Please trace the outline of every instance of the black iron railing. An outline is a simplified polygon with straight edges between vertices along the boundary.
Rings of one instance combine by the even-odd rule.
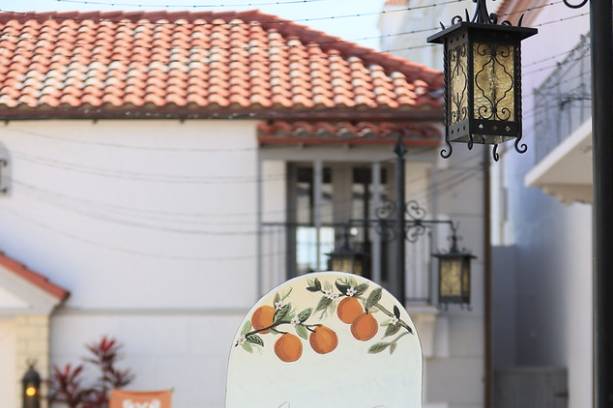
[[[289,278],[309,272],[328,269],[329,254],[343,244],[349,227],[349,241],[352,249],[367,254],[369,264],[365,269],[366,277],[374,280],[391,290],[393,285],[395,247],[390,238],[379,232],[387,229],[389,221],[383,220],[352,220],[348,223],[322,223],[319,227],[319,240],[317,236],[318,227],[312,224],[300,223],[266,222],[261,224],[260,245],[261,250],[260,257],[264,290],[270,289]],[[432,304],[432,236],[425,233],[423,238],[406,244],[406,263],[407,303]],[[377,271],[373,270],[372,263],[373,256],[377,260]]]
[[[580,41],[564,58],[553,71],[534,92],[534,100],[535,162],[537,163],[553,150],[587,120],[591,117],[591,84],[590,39],[589,34],[581,37]],[[533,68],[525,70],[527,74],[534,73],[542,69],[548,69],[554,61],[542,61]]]

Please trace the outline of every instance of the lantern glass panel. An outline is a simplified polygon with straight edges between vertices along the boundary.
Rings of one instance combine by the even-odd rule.
[[[468,68],[467,47],[464,42],[458,46],[449,50],[449,74],[450,78],[449,91],[449,97],[450,101],[449,110],[449,118],[451,123],[460,122],[467,119],[468,113]]]
[[[462,271],[463,267],[461,259],[453,257],[454,258],[442,258],[440,261],[440,289],[439,294],[442,301],[446,298],[458,298],[462,296]]]
[[[331,261],[331,270],[361,275],[363,274],[363,266],[360,258],[350,254],[345,255],[333,255]]]
[[[514,46],[510,44],[475,42],[473,46],[474,64],[474,110],[473,114],[475,119],[511,122],[515,122],[515,93],[514,84],[515,80],[514,55]]]
[[[469,257],[465,257],[462,261],[462,279],[461,277],[462,285],[462,296],[465,301],[468,302],[470,301],[471,286],[470,275],[470,262],[471,262]]]

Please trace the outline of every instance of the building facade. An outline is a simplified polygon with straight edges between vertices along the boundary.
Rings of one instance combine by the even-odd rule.
[[[497,370],[497,402],[502,407],[511,406],[512,388],[524,390],[525,397],[555,406],[576,408],[592,406],[592,276],[591,227],[591,92],[589,39],[589,21],[583,10],[571,10],[562,4],[550,6],[543,2],[504,1],[498,13],[512,16],[512,22],[525,12],[524,25],[538,28],[540,34],[522,44],[523,76],[524,134],[530,150],[521,156],[511,149],[492,169],[493,230],[494,258],[494,299],[499,299],[494,310],[495,365]],[[521,12],[531,6],[538,6],[533,11]],[[540,384],[539,390],[529,384]]]
[[[489,273],[484,262],[489,243],[485,242],[487,217],[485,213],[483,167],[484,159],[482,147],[477,146],[472,152],[462,148],[454,149],[454,154],[447,160],[440,159],[440,165],[461,169],[476,169],[476,178],[460,179],[453,186],[454,192],[439,191],[434,199],[438,203],[440,211],[459,221],[461,226],[474,225],[468,233],[462,233],[462,245],[477,251],[477,274],[473,279],[474,301],[470,310],[439,310],[437,316],[438,324],[432,334],[434,343],[445,344],[444,352],[435,352],[427,356],[425,400],[433,407],[456,408],[473,408],[486,406],[485,399],[492,380],[488,367],[490,363],[486,356],[489,340],[487,335],[485,318],[486,314],[485,299],[484,273]],[[443,69],[443,47],[427,43],[427,37],[439,31],[440,22],[448,26],[455,15],[464,15],[465,9],[471,5],[465,2],[448,3],[433,7],[431,1],[387,0],[378,23],[381,34],[380,49],[436,69]]]
[[[435,229],[407,248],[407,307],[419,331],[426,359],[426,400],[428,408],[482,407],[483,363],[483,183],[480,158],[459,154],[450,161],[439,161],[440,100],[431,92],[441,87],[441,74],[433,69],[358,46],[259,12],[235,13],[132,13],[0,14],[3,33],[0,48],[11,51],[3,56],[0,114],[6,123],[0,130],[0,158],[7,163],[1,170],[0,245],[9,261],[31,272],[27,278],[0,267],[0,271],[41,297],[46,308],[32,317],[10,305],[36,303],[4,280],[0,280],[3,333],[6,337],[7,382],[0,382],[0,395],[14,395],[7,406],[19,406],[16,384],[28,359],[39,359],[38,369],[48,379],[49,367],[79,362],[85,345],[107,334],[124,344],[122,367],[130,367],[137,376],[130,388],[144,390],[173,388],[175,405],[223,407],[227,358],[237,326],[248,309],[262,294],[290,276],[328,269],[329,253],[343,244],[347,230],[352,247],[368,255],[364,275],[397,292],[393,244],[377,233],[376,211],[386,200],[395,200],[393,147],[400,135],[408,149],[406,175],[407,196],[428,210],[429,217],[458,221],[465,246],[474,252],[471,310],[452,307],[442,313],[437,304],[433,251],[447,248],[448,229]],[[44,350],[20,353],[19,326],[32,323]],[[40,314],[46,325],[38,328]]]

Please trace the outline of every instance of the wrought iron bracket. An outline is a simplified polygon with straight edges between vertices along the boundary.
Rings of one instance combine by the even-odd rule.
[[[588,2],[588,0],[583,0],[576,4],[571,3],[569,0],[563,0],[563,3],[568,7],[573,9],[577,9],[581,8],[587,4]]]
[[[384,240],[389,241],[396,240],[400,235],[400,228],[404,228],[406,240],[411,243],[415,243],[429,231],[438,225],[445,225],[449,226],[451,233],[450,239],[452,244],[452,250],[458,250],[457,243],[462,238],[457,233],[458,224],[451,220],[426,219],[427,212],[425,208],[421,207],[417,201],[413,200],[406,202],[400,209],[397,203],[387,199],[381,206],[375,209],[376,220],[374,220],[376,233],[380,235]],[[404,226],[399,227],[395,221],[394,216],[398,211],[403,211],[405,214],[405,219]]]

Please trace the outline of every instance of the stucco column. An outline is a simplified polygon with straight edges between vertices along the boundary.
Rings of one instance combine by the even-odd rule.
[[[28,362],[33,361],[37,370],[43,379],[49,379],[50,374],[49,359],[50,350],[49,333],[49,316],[45,315],[24,315],[15,317],[16,353],[16,369],[17,377],[20,381],[28,367]],[[21,386],[20,382],[17,385],[18,399],[18,403],[21,404]],[[46,396],[46,387],[43,386],[42,393],[43,397]],[[47,407],[46,401],[43,401],[42,408]]]

